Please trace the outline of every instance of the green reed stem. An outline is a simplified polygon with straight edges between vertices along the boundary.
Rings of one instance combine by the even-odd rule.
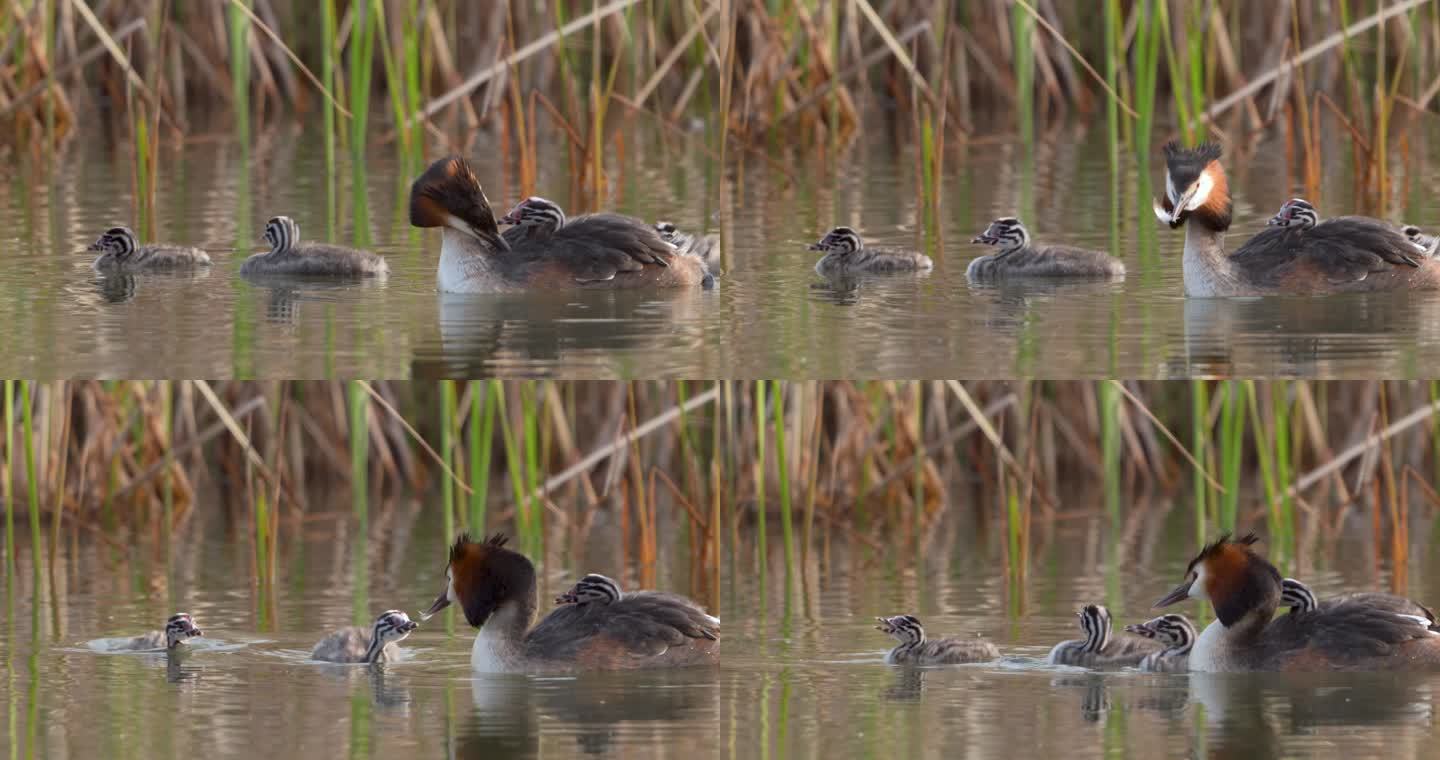
[[[1221,414],[1221,481],[1224,491],[1221,499],[1220,530],[1231,531],[1235,529],[1238,512],[1241,466],[1243,454],[1244,414],[1244,404],[1240,396],[1241,391],[1238,381],[1231,380],[1225,382]]]
[[[6,508],[5,525],[5,568],[7,576],[15,569],[13,474],[14,454],[14,406],[15,380],[6,378],[3,382],[4,400],[5,449],[6,454],[3,478],[3,494]]]
[[[789,595],[791,571],[795,561],[795,550],[792,525],[791,500],[788,460],[786,456],[786,430],[784,422],[783,385],[777,381],[772,384],[772,407],[775,430],[775,451],[777,463],[782,529],[782,534],[787,580],[785,594]]]
[[[362,526],[368,526],[368,451],[369,439],[368,394],[361,381],[350,381],[347,385],[348,395],[350,439],[352,503],[354,515],[360,521]]]
[[[32,542],[32,562],[38,580],[43,552],[39,505],[39,482],[34,441],[33,409],[34,403],[34,390],[31,382],[22,380],[20,388],[22,401],[23,444],[27,482],[29,517]]]
[[[526,524],[527,548],[538,555],[542,547],[543,531],[543,508],[539,494],[541,462],[540,456],[541,430],[539,418],[538,391],[536,381],[527,381],[521,385],[521,396],[525,454],[525,494]]]
[[[1121,485],[1120,481],[1121,447],[1121,405],[1121,393],[1114,383],[1119,381],[1107,381],[1099,384],[1102,445],[1102,461],[1106,507],[1106,511],[1112,521],[1112,526],[1118,526],[1121,513]]]
[[[324,134],[327,239],[336,239],[338,219],[337,127],[335,106],[330,98],[321,98]],[[337,24],[335,0],[320,0],[322,42],[321,57],[321,78],[327,92],[335,93],[337,97],[344,97],[344,93],[336,88]]]
[[[233,108],[237,134],[249,136],[250,105],[250,78],[251,62],[249,44],[250,22],[248,15],[236,3],[230,3],[227,7],[232,88]],[[250,8],[253,3],[249,0],[239,0],[246,8]]]
[[[1033,18],[1027,10],[1019,4],[1011,5],[1014,42],[1014,59],[1019,127],[1022,142],[1027,145],[1033,144],[1034,136],[1034,104],[1035,94],[1034,81]]]
[[[760,559],[759,574],[761,588],[765,588],[767,560],[767,520],[765,470],[765,380],[757,380],[754,395],[756,410],[756,454],[754,473],[756,490],[757,544]]]
[[[494,423],[500,386],[498,380],[471,381],[470,442],[470,480],[472,489],[470,499],[469,530],[482,535],[485,529],[489,482],[490,478]]]
[[[457,412],[457,399],[455,381],[445,380],[441,382],[440,437],[440,456],[454,472],[458,464],[455,449],[454,435]],[[455,535],[455,517],[456,507],[453,478],[447,476],[442,478],[443,534],[448,537]]]
[[[1202,380],[1191,380],[1191,452],[1202,465],[1203,469],[1193,473],[1193,490],[1195,525],[1197,544],[1202,545],[1206,542],[1207,531],[1207,496],[1209,489],[1206,474],[1211,470],[1208,416],[1209,404],[1207,383]]]

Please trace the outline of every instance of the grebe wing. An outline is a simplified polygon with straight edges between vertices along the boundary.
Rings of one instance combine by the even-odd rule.
[[[1319,279],[1329,283],[1354,282],[1395,267],[1418,268],[1420,254],[1413,243],[1398,230],[1383,222],[1362,217],[1344,217],[1327,221],[1307,230],[1291,230],[1284,228],[1267,228],[1250,239],[1231,255],[1231,261],[1247,272],[1248,279],[1273,285],[1298,277]]]

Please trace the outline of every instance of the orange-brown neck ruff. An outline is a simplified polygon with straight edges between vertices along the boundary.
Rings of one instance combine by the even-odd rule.
[[[1204,204],[1191,213],[1196,219],[1212,229],[1222,232],[1228,230],[1232,222],[1233,204],[1228,188],[1228,180],[1225,170],[1218,160],[1209,161],[1203,172],[1210,180],[1212,184]]]
[[[449,218],[453,217],[465,223],[475,235],[499,239],[498,225],[488,200],[478,179],[465,160],[458,156],[448,156],[435,162],[411,185],[410,220],[413,226],[425,228],[452,226]]]
[[[462,533],[451,548],[449,567],[456,597],[470,625],[479,628],[500,605],[513,600],[534,602],[535,578],[533,564],[524,556],[505,547],[507,539],[504,535],[496,534],[481,542],[472,541],[467,534]]]
[[[1262,619],[1269,619],[1278,605],[1281,583],[1279,571],[1249,548],[1258,539],[1251,534],[1236,541],[1224,536],[1203,551],[1200,560],[1204,568],[1205,591],[1211,602],[1221,623],[1228,627],[1234,626],[1252,612],[1260,610]]]

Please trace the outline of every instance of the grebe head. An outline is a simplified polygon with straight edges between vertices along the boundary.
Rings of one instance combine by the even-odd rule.
[[[405,638],[418,628],[418,624],[409,618],[405,612],[398,610],[388,610],[377,617],[373,626],[373,639],[385,643],[397,642]]]
[[[1318,222],[1318,215],[1313,205],[1304,199],[1295,198],[1286,202],[1276,214],[1267,221],[1267,226],[1274,226],[1299,229],[1303,230],[1313,228]]]
[[[1158,641],[1172,651],[1188,651],[1197,637],[1196,629],[1185,615],[1170,613],[1152,619],[1142,624],[1126,625],[1125,631]]]
[[[618,583],[609,577],[598,574],[587,574],[574,585],[570,590],[556,597],[555,601],[556,605],[595,603],[608,604],[618,601],[622,595]]]
[[[453,603],[459,604],[469,624],[476,628],[482,627],[488,618],[507,602],[529,600],[534,595],[536,582],[533,564],[521,554],[504,547],[508,538],[498,533],[480,542],[471,540],[468,534],[462,533],[451,547],[446,572],[446,586],[432,604],[420,617],[423,621]]]
[[[1105,649],[1110,640],[1112,632],[1112,622],[1110,613],[1106,607],[1098,605],[1086,605],[1077,613],[1081,628],[1085,635],[1084,651],[1097,653]]]
[[[860,250],[863,246],[861,238],[856,231],[851,228],[842,226],[834,228],[829,232],[818,242],[809,246],[809,250],[846,255]]]
[[[1225,172],[1219,161],[1221,154],[1220,145],[1213,143],[1203,143],[1191,149],[1183,148],[1171,141],[1163,149],[1166,160],[1166,180],[1165,197],[1154,202],[1154,212],[1159,220],[1174,229],[1179,228],[1192,216],[1213,230],[1226,231],[1231,223],[1232,206]]]
[[[433,163],[412,185],[410,201],[410,220],[412,225],[421,228],[446,227],[471,236],[486,243],[497,251],[509,251],[509,246],[500,235],[494,214],[478,179],[465,160],[458,156],[449,156]]]
[[[168,619],[164,629],[167,649],[173,649],[193,637],[203,636],[202,631],[195,625],[191,616],[187,613],[176,613]]]
[[[1253,551],[1252,547],[1259,539],[1252,533],[1233,540],[1229,534],[1224,534],[1213,543],[1205,546],[1188,565],[1184,581],[1170,593],[1155,603],[1153,607],[1160,608],[1192,598],[1210,601],[1220,622],[1227,627],[1234,625],[1254,610],[1267,620],[1279,604],[1281,593],[1281,577],[1276,569]]]
[[[997,246],[1002,254],[1022,249],[1029,245],[1030,239],[1028,232],[1022,223],[1016,217],[1004,217],[993,220],[984,232],[972,239],[972,243],[991,245]]]
[[[1280,606],[1290,608],[1292,614],[1299,614],[1313,610],[1318,607],[1318,602],[1316,597],[1306,584],[1291,578],[1283,578],[1281,582],[1281,597]]]
[[[288,250],[299,241],[299,231],[298,224],[288,216],[278,216],[271,218],[267,223],[263,235],[265,243],[270,245],[272,253],[280,253]]]
[[[535,195],[521,201],[509,213],[499,220],[501,224],[515,225],[522,227],[543,229],[551,232],[564,226],[567,218],[559,205],[547,199]]]
[[[661,220],[656,222],[655,228],[662,238],[669,242],[673,242],[678,230],[674,224],[668,221]]]
[[[875,628],[890,635],[903,643],[914,644],[924,640],[924,632],[919,620],[910,614],[891,617],[877,617],[878,624]]]
[[[93,243],[87,249],[88,251],[99,252],[112,255],[123,260],[132,254],[138,246],[138,242],[134,233],[129,227],[117,226],[107,230]]]

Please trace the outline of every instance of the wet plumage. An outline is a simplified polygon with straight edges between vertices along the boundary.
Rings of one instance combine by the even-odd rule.
[[[1060,245],[1041,245],[1033,243],[1025,226],[1016,217],[1003,217],[993,221],[984,232],[972,239],[972,243],[996,246],[999,252],[973,259],[966,269],[967,277],[973,281],[988,281],[1012,278],[1108,278],[1125,276],[1124,263],[1104,252]]]
[[[312,659],[339,663],[380,663],[393,661],[398,654],[398,642],[405,638],[418,627],[403,611],[390,610],[380,614],[370,628],[353,626],[340,629],[318,642],[311,652]]]
[[[902,249],[867,247],[857,232],[849,227],[836,227],[816,243],[809,246],[809,250],[822,251],[826,253],[814,266],[817,273],[826,276],[867,273],[887,273],[927,271],[933,268],[933,261],[922,253]]]
[[[936,665],[959,664],[994,661],[1000,657],[999,649],[991,642],[978,638],[957,638],[927,639],[919,620],[910,614],[891,617],[879,617],[877,628],[901,642],[886,655],[886,663],[897,665]]]
[[[1140,670],[1151,672],[1188,672],[1189,653],[1199,635],[1193,624],[1183,615],[1173,613],[1160,616],[1140,624],[1126,626],[1125,631],[1158,641],[1164,648],[1160,651],[1148,654],[1137,664]]]
[[[1163,650],[1162,645],[1151,639],[1126,633],[1116,636],[1113,631],[1112,618],[1107,608],[1097,605],[1087,605],[1077,614],[1084,639],[1060,642],[1052,649],[1047,659],[1050,663],[1092,668],[1109,668],[1135,666],[1148,655]]]
[[[193,269],[209,266],[211,261],[207,253],[199,248],[164,244],[140,245],[133,231],[126,227],[113,227],[102,234],[87,250],[100,253],[91,266],[98,271],[108,273]]]
[[[537,591],[534,566],[526,556],[505,547],[506,538],[496,535],[480,543],[462,534],[451,548],[445,589],[426,612],[428,616],[453,603],[460,605],[470,625],[479,629],[472,651],[472,668],[485,672],[606,670],[717,664],[719,657],[720,621],[684,596],[658,591],[639,591],[620,594],[612,601],[600,603],[562,603],[532,628]]]
[[[1164,149],[1167,164],[1165,196],[1154,203],[1157,217],[1172,228],[1187,227],[1183,263],[1186,292],[1194,296],[1236,296],[1278,294],[1306,294],[1440,288],[1440,259],[1417,254],[1417,244],[1401,229],[1382,221],[1359,217],[1339,217],[1305,230],[1269,226],[1227,255],[1223,238],[1231,225],[1233,208],[1219,146],[1207,143],[1189,150],[1170,142]]]
[[[650,225],[619,214],[596,214],[565,221],[547,238],[532,231],[500,233],[494,214],[475,174],[462,158],[452,156],[436,162],[412,185],[410,215],[414,227],[443,227],[438,282],[441,292],[462,293],[500,292],[531,289],[673,287],[711,286],[714,282],[703,259],[677,250]]]
[[[270,251],[250,256],[241,266],[241,275],[325,276],[346,277],[385,276],[390,270],[384,258],[372,252],[323,243],[301,242],[299,227],[289,216],[276,216],[267,221],[263,239],[272,247]]]
[[[190,638],[204,635],[188,613],[176,613],[169,618],[164,628],[131,639],[116,648],[120,650],[145,651],[165,649],[171,651],[182,645]]]

